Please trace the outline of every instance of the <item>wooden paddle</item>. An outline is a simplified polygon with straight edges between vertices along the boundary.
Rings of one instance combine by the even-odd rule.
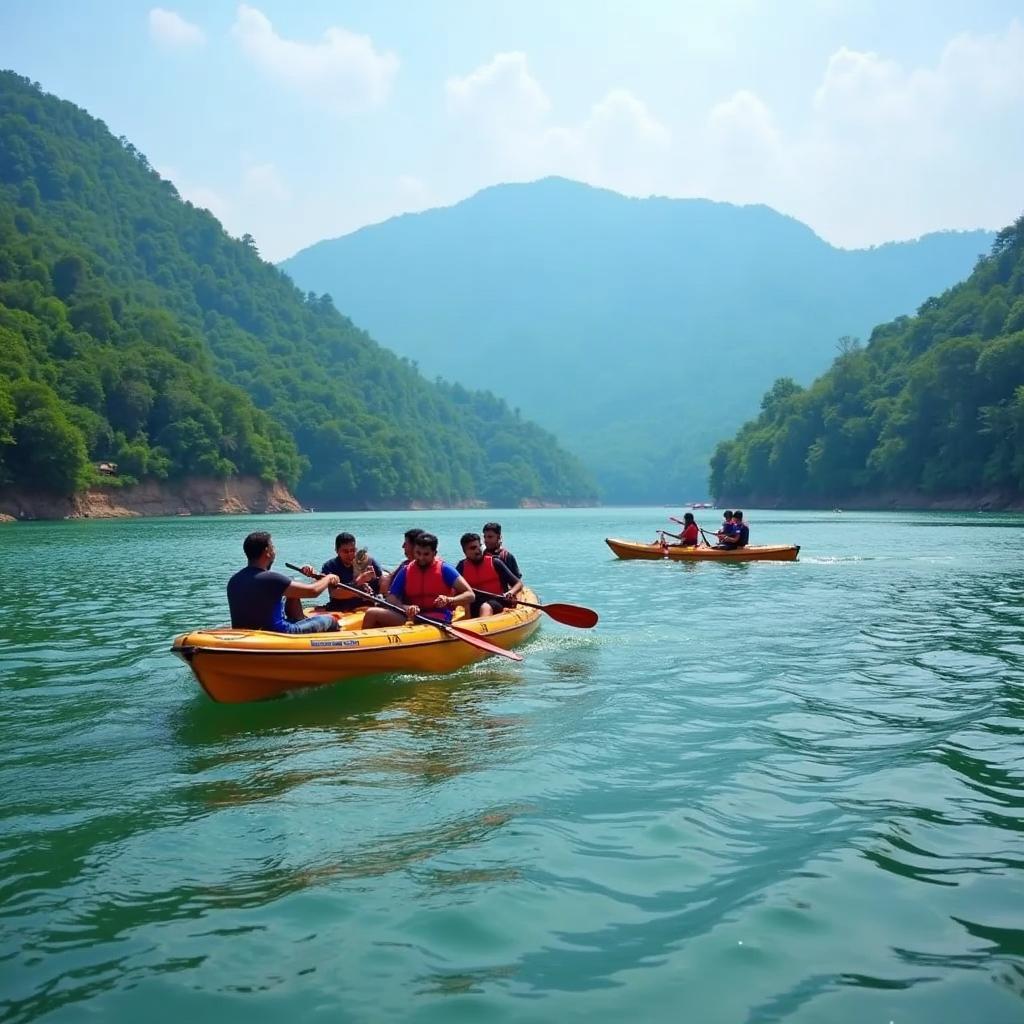
[[[540,604],[521,600],[516,597],[507,598],[503,595],[488,592],[474,587],[474,593],[484,598],[498,600],[512,605],[517,604],[541,610],[560,623],[580,628],[591,628],[598,623],[598,613],[588,608],[565,603]]]
[[[514,661],[523,661],[523,657],[516,652],[507,650],[489,642],[473,632],[461,629],[453,625],[437,621],[421,614],[413,616],[415,621],[436,627],[452,638],[461,640],[486,652],[504,657]],[[357,587],[339,582],[338,586],[342,589],[348,590],[381,607],[385,607],[405,617],[405,609],[376,595],[369,594]],[[286,562],[287,568],[303,574],[302,568]],[[323,574],[311,573],[310,578],[320,578]]]

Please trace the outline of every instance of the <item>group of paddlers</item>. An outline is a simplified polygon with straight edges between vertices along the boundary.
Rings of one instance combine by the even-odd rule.
[[[437,556],[438,537],[418,528],[405,531],[402,563],[389,573],[364,549],[358,548],[355,535],[342,531],[335,539],[335,557],[324,562],[319,573],[308,563],[300,571],[313,582],[299,582],[271,569],[276,553],[270,533],[260,531],[249,534],[242,543],[248,564],[228,580],[227,594],[233,627],[299,634],[334,631],[341,628],[333,612],[349,612],[371,604],[363,614],[361,628],[400,625],[421,615],[443,624],[451,621],[455,608],[466,608],[466,617],[488,617],[513,604],[524,587],[516,558],[503,546],[500,523],[488,522],[481,534],[466,532],[460,540],[464,556],[454,567]],[[320,597],[326,590],[329,600],[308,616],[302,606],[302,599]]]
[[[722,526],[710,535],[716,538],[716,543],[712,544],[708,537],[708,533],[700,528],[691,512],[685,512],[682,520],[672,516],[668,518],[684,527],[683,532],[678,534],[662,530],[658,530],[659,538],[656,542],[664,548],[676,546],[687,547],[696,547],[700,545],[702,537],[705,544],[719,550],[728,550],[746,547],[749,542],[749,528],[744,521],[742,511],[724,510]],[[675,538],[675,543],[669,543],[668,537]]]

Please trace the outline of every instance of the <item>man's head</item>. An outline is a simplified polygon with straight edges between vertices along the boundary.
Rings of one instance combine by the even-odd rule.
[[[417,564],[422,568],[426,568],[435,560],[438,544],[438,538],[433,534],[423,531],[414,541],[413,556]]]
[[[338,556],[344,565],[351,566],[353,563],[356,551],[356,539],[354,535],[348,532],[343,532],[336,535],[335,545],[335,549]]]
[[[405,557],[411,559],[413,556],[414,545],[417,539],[424,531],[419,528],[411,528],[405,532],[402,546]]]
[[[743,512],[739,510],[733,511],[733,520],[738,523],[742,522],[743,518]]]
[[[259,565],[267,569],[272,564],[275,556],[275,551],[270,533],[263,531],[256,531],[247,535],[243,542],[243,550],[250,565]]]
[[[501,524],[496,522],[489,522],[484,524],[482,529],[483,539],[483,543],[488,550],[496,550],[501,547],[502,535],[502,531]]]
[[[475,563],[481,561],[484,556],[481,538],[479,534],[471,532],[467,532],[460,537],[460,542],[463,552],[470,561]]]

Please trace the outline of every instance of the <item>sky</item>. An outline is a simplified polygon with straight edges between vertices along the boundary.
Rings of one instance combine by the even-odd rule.
[[[855,249],[943,229],[1002,228],[1024,212],[1024,3],[1019,0],[789,0],[785,2],[653,0],[506,0],[339,0],[163,1],[166,7],[126,0],[1,0],[0,67],[16,70],[104,121],[115,135],[125,135],[186,198],[214,212],[233,235],[252,234],[265,258],[278,261],[308,245],[402,213],[451,204],[489,185],[557,174],[635,196],[660,195],[765,204],[801,220],[834,245]]]

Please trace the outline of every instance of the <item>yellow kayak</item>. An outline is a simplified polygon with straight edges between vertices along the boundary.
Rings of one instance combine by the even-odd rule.
[[[687,561],[697,560],[734,562],[760,560],[795,561],[800,551],[800,545],[782,545],[748,546],[737,549],[720,549],[704,546],[699,547],[663,546],[657,543],[648,543],[610,538],[606,538],[606,542],[616,556],[622,559],[670,560]]]
[[[356,628],[362,621],[362,610],[339,616],[340,632],[296,635],[221,627],[202,629],[176,636],[170,650],[189,665],[202,688],[214,701],[235,703],[273,698],[291,691],[379,673],[447,673],[488,656],[486,652],[431,625],[413,624],[364,630]],[[539,627],[540,609],[518,606],[484,619],[457,619],[456,625],[507,651],[527,638]],[[532,591],[523,589],[522,600],[537,601]]]

